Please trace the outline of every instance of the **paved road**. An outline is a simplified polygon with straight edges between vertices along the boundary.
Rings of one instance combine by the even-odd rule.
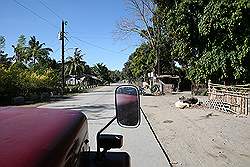
[[[114,103],[114,92],[115,86],[109,86],[97,89],[91,93],[87,93],[81,94],[65,100],[54,103],[49,104],[39,107],[46,108],[70,108],[73,110],[80,111],[86,114],[88,118],[89,128],[89,134],[91,150],[96,150],[96,134],[102,127],[106,125],[115,114]],[[123,146],[121,150],[129,153],[131,157],[131,167],[166,167],[170,166],[161,150],[153,136],[144,118],[142,116],[142,121],[140,126],[136,129],[126,128],[122,128],[115,122],[105,131],[106,133],[121,134],[124,136],[124,141]]]

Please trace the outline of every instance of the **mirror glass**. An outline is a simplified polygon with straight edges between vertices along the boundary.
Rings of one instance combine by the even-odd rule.
[[[116,88],[115,95],[116,112],[117,120],[119,125],[125,127],[135,127],[139,126],[140,122],[140,102],[138,89],[134,86],[129,86],[131,85],[127,86],[120,86]]]

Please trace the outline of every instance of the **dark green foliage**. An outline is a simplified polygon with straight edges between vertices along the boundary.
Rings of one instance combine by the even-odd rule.
[[[76,79],[81,77],[83,74],[85,70],[85,66],[86,62],[84,61],[83,60],[83,55],[81,54],[81,50],[78,49],[80,48],[76,48],[74,52],[74,55],[72,57],[68,57],[67,60],[66,65],[66,69],[65,73],[69,75],[74,75],[75,77],[75,83],[76,81]],[[76,83],[74,84],[76,85]]]
[[[135,77],[134,77],[130,68],[131,61],[129,60],[131,60],[130,57],[132,56],[130,56],[128,61],[124,64],[124,66],[122,70],[122,80],[127,80],[130,84],[134,79],[135,81]]]
[[[11,63],[11,59],[7,57],[8,55],[8,54],[4,52],[5,44],[5,37],[4,36],[0,36],[0,65],[3,65],[8,67],[8,65],[9,67]]]
[[[156,7],[153,13],[152,20],[153,25],[147,29],[142,29],[141,32],[150,32],[152,38],[148,38],[142,37],[146,39],[151,49],[150,53],[146,52],[138,57],[138,50],[134,53],[134,58],[129,60],[126,66],[129,64],[129,69],[132,73],[134,77],[142,76],[143,66],[147,60],[150,60],[150,65],[156,67],[157,60],[160,60],[161,73],[176,74],[177,72],[173,62],[178,62],[181,66],[187,77],[194,83],[205,83],[210,79],[214,82],[228,84],[242,84],[250,82],[250,52],[250,4],[248,0],[223,0],[219,1],[213,0],[208,1],[198,0],[154,0]],[[136,64],[131,69],[131,64]],[[151,62],[150,58],[154,59]],[[138,49],[142,48],[141,45]]]
[[[42,47],[46,44],[45,43],[41,43],[38,41],[37,41],[35,36],[32,36],[29,41],[29,46],[25,48],[26,61],[28,61],[32,63],[30,64],[35,64],[36,62],[40,63],[40,62],[44,63],[47,60],[50,53],[51,52],[53,52],[54,51],[50,48],[44,48]]]
[[[108,84],[112,81],[110,77],[110,72],[106,66],[107,65],[105,65],[102,63],[98,63],[93,67],[93,71],[96,76],[100,79],[103,84]]]
[[[27,68],[24,64],[20,62],[17,62],[13,64],[8,68],[0,67],[0,95],[7,95],[12,97],[19,96],[25,96],[23,97],[29,96],[35,93],[38,94],[45,92],[51,91],[55,88],[58,83],[58,78],[56,72],[51,69],[47,69],[43,71],[38,71],[31,69]]]
[[[41,100],[48,100],[51,92],[55,94],[62,93],[61,82],[62,64],[51,58],[49,56],[53,49],[44,47],[46,43],[40,43],[35,36],[31,37],[27,45],[25,36],[21,35],[18,39],[16,46],[13,46],[15,55],[10,59],[4,51],[5,43],[5,37],[0,36],[0,105],[3,104],[7,105],[11,103],[12,99],[16,97],[30,101],[37,102]],[[98,63],[94,67],[90,67],[83,59],[83,55],[80,49],[76,48],[72,57],[68,57],[66,64],[66,74],[75,76],[77,80],[82,76],[86,77],[83,83],[76,85],[68,86],[65,91],[70,93],[75,92],[86,92],[86,86],[99,84],[101,82],[92,77],[95,75],[105,84],[112,82],[119,82],[121,75],[119,71],[110,71],[105,65]]]
[[[174,60],[178,61],[184,68],[187,73],[188,78],[194,81],[203,83],[210,79],[214,82],[223,82],[226,84],[249,82],[246,76],[249,75],[249,65],[247,68],[246,63],[249,59],[249,11],[250,5],[247,0],[230,0],[214,1],[190,0],[172,1],[167,1],[171,3],[166,3],[163,1],[159,0],[155,2],[159,4],[158,12],[164,19],[164,28],[165,34],[170,37],[171,54]]]
[[[18,40],[16,46],[12,45],[13,49],[14,49],[14,53],[13,60],[16,61],[27,62],[28,58],[26,52],[25,54],[26,47],[25,49],[26,41],[26,37],[24,35],[20,35],[18,38]]]
[[[144,43],[138,48],[136,50],[131,56],[132,57],[131,62],[129,68],[130,68],[133,75],[133,76],[137,77],[137,78],[142,76],[143,77],[147,76],[148,73],[152,71],[153,71],[154,67],[155,54],[154,53],[150,47],[150,46]]]
[[[0,99],[7,99],[0,102],[5,104],[9,104],[14,97],[21,96],[25,98],[25,99],[38,100],[44,95],[58,88],[59,80],[58,69],[60,69],[59,65],[55,61],[48,57],[52,49],[41,47],[46,44],[41,44],[37,41],[35,37],[31,37],[31,39],[29,42],[29,46],[26,46],[25,38],[22,34],[18,40],[17,46],[13,46],[15,54],[13,58],[14,61],[12,62],[3,51],[3,43],[1,43],[0,64]],[[33,63],[29,63],[30,60]]]
[[[120,81],[121,81],[122,77],[122,73],[120,71],[116,70],[114,71],[110,71],[110,76],[111,82],[116,83]]]

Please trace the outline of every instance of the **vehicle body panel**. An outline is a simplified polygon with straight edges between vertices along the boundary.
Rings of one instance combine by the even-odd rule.
[[[44,109],[34,108],[10,107],[0,111],[0,149],[1,147],[0,156],[0,167],[7,167],[13,166],[24,167],[46,167],[51,166],[56,167],[67,166],[70,164],[75,164],[82,145],[86,150],[88,146],[83,146],[88,133],[87,131],[88,127],[86,117],[83,113],[64,109]]]

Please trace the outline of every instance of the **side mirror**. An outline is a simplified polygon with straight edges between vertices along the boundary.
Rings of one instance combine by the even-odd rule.
[[[140,123],[140,100],[139,93],[138,89],[134,86],[130,85],[125,85],[127,86],[120,86],[116,88],[115,93],[115,99],[116,115],[118,124],[123,127],[138,127]]]

